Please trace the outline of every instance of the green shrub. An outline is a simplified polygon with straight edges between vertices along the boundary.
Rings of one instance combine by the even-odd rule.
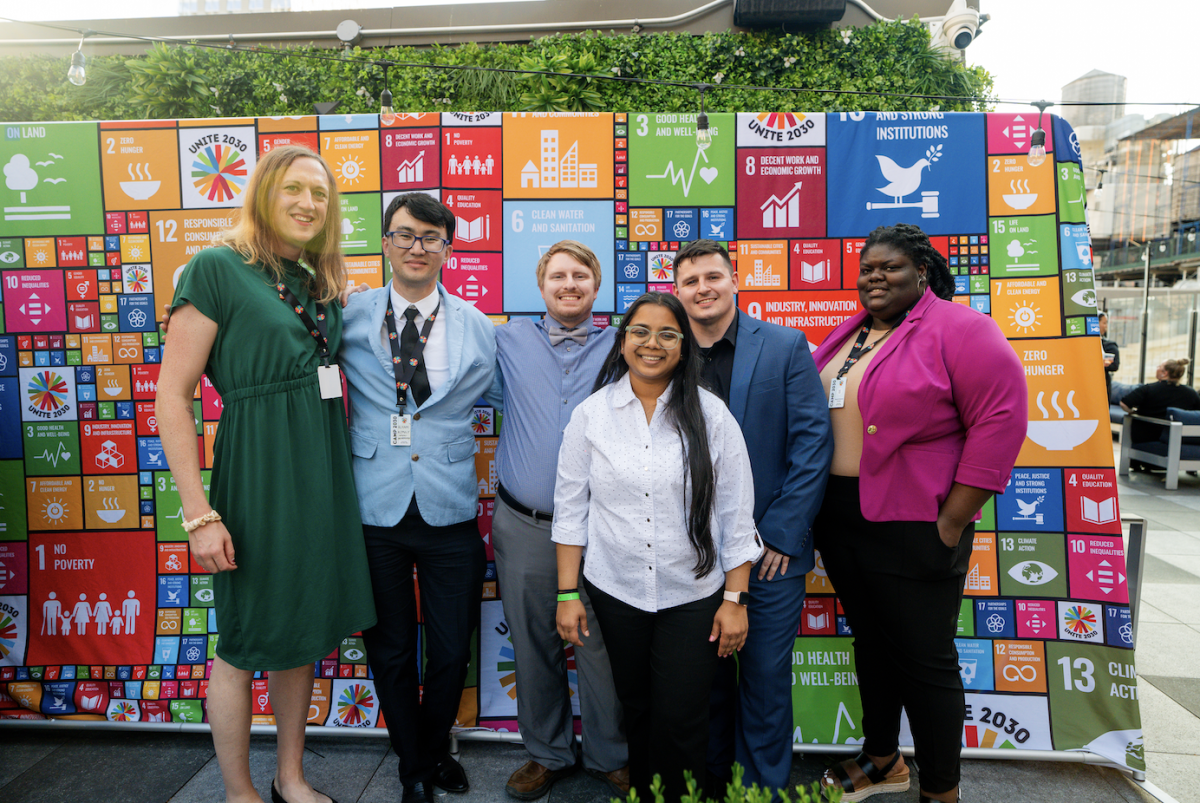
[[[378,113],[385,72],[369,60],[391,60],[388,81],[397,111],[523,111],[582,110],[669,112],[697,110],[699,97],[694,87],[604,80],[603,75],[714,86],[704,96],[708,111],[925,111],[937,107],[944,111],[983,110],[983,103],[861,94],[835,95],[814,90],[958,96],[988,101],[993,79],[981,66],[967,67],[931,48],[925,26],[901,21],[877,23],[869,27],[797,34],[724,32],[699,35],[672,33],[634,35],[591,32],[534,38],[529,43],[352,49],[343,57],[335,50],[304,47],[254,50],[157,45],[141,57],[95,56],[87,60],[88,82],[82,89],[66,82],[69,57],[0,56],[0,116],[9,121],[136,119],[147,117],[242,117],[311,114],[315,102],[339,101],[338,113]],[[493,68],[555,73],[549,76],[487,71]],[[799,88],[782,93],[742,87]]]
[[[744,768],[735,762],[733,766],[733,779],[727,784],[725,796],[720,801],[704,797],[697,787],[697,783],[690,772],[684,771],[687,793],[680,798],[680,803],[771,803],[773,796],[771,790],[762,788],[755,784],[748,787],[743,785]],[[778,789],[778,796],[782,803],[839,803],[843,797],[841,788],[828,789],[828,797],[824,797],[818,781],[807,788],[797,785],[791,794],[785,789]],[[625,802],[613,797],[610,803],[664,803],[661,775],[656,774],[651,785],[648,799],[640,797],[636,789],[631,789]]]

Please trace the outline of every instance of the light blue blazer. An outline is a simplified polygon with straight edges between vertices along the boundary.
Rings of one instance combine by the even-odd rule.
[[[428,524],[441,527],[475,518],[479,491],[475,465],[476,440],[471,424],[472,408],[493,383],[496,361],[495,325],[482,313],[438,285],[448,341],[449,378],[418,408],[410,395],[406,412],[413,415],[411,446],[391,446],[390,417],[397,412],[392,352],[382,336],[389,290],[387,286],[351,296],[345,311],[340,363],[349,382],[351,406],[350,432],[355,479],[363,524],[384,527],[399,523],[415,495],[420,513]]]

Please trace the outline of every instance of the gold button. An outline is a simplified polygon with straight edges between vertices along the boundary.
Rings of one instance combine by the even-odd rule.
[[[875,434],[877,431],[877,427],[874,425],[869,425],[867,428],[867,433],[870,434]]]
[[[412,459],[414,462],[419,460],[419,455],[414,454],[413,456],[412,454]]]

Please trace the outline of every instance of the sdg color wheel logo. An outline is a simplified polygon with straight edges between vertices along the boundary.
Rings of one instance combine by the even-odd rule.
[[[27,385],[27,391],[31,405],[39,412],[51,415],[58,413],[67,403],[67,383],[63,377],[52,371],[47,370],[35,373]]]
[[[228,145],[217,144],[208,146],[198,153],[192,164],[192,176],[195,189],[210,201],[221,203],[231,200],[242,191],[247,179],[246,163],[238,149]]]
[[[369,725],[375,705],[373,693],[369,687],[359,684],[351,684],[342,690],[337,702],[337,717],[340,724],[352,727],[363,727]]]

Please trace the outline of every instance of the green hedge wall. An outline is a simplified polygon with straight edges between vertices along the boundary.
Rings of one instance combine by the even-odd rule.
[[[88,58],[86,86],[77,88],[65,80],[69,59],[34,55],[0,57],[0,119],[11,121],[83,120],[311,114],[315,102],[340,101],[339,113],[378,112],[384,70],[362,60],[385,59],[403,63],[570,72],[714,84],[705,101],[709,111],[829,110],[979,110],[978,104],[865,95],[833,95],[806,91],[786,93],[728,88],[741,85],[991,98],[992,78],[982,67],[966,67],[931,49],[925,26],[912,22],[891,22],[858,29],[827,30],[804,34],[739,33],[608,35],[593,32],[542,37],[523,44],[464,45],[452,47],[355,49],[336,61],[284,56],[303,52],[335,57],[339,51],[311,48],[249,52],[216,48],[157,45],[138,57],[113,56]],[[553,110],[662,111],[696,110],[698,93],[689,88],[578,78],[391,66],[388,79],[397,111]]]

